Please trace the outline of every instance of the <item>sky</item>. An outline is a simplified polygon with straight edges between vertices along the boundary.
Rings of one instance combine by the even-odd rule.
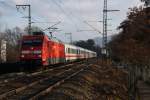
[[[0,0],[0,31],[6,28],[12,28],[17,26],[23,29],[28,25],[28,18],[24,18],[28,16],[28,11],[27,7],[24,11],[21,7],[18,11],[15,6],[18,4],[30,4],[31,6],[31,14],[32,18],[33,26],[37,26],[43,29],[45,29],[59,22],[62,22],[55,26],[56,27],[57,27],[59,31],[53,33],[54,37],[56,37],[64,41],[68,42],[69,40],[69,36],[64,34],[67,33],[72,33],[72,35],[73,41],[80,40],[86,40],[92,38],[98,37],[102,37],[102,34],[97,32],[98,31],[93,31],[93,28],[89,27],[91,26],[95,28],[99,31],[102,32],[103,28],[101,27],[103,26],[101,22],[99,22],[103,20],[103,4],[104,0]],[[138,0],[108,0],[108,9],[113,10],[121,10],[118,12],[114,12],[108,13],[108,19],[112,19],[108,21],[108,30],[112,30],[108,32],[108,35],[110,35],[118,33],[116,29],[120,24],[122,21],[126,19],[127,13],[129,10],[129,8],[142,5],[142,3]],[[87,22],[88,24],[84,23]]]

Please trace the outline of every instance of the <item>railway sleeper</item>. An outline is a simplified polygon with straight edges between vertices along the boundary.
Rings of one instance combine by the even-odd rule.
[[[11,91],[3,94],[1,96],[0,94],[0,99],[1,99],[12,96],[13,95],[15,95],[22,91],[35,85],[44,81],[48,79],[47,77],[46,79],[45,79],[38,81],[32,83],[27,86],[22,87]],[[63,78],[65,77],[61,77],[61,79]],[[59,83],[56,84],[59,85]],[[63,76],[63,75],[62,74],[62,76]],[[54,77],[53,76],[53,78],[54,78]],[[50,79],[49,78],[49,80],[50,80]],[[54,80],[53,79],[53,81],[54,81]]]

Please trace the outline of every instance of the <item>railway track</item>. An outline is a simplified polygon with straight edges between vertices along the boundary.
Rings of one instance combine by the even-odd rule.
[[[38,72],[30,74],[28,74],[22,77],[16,78],[13,79],[15,80],[10,79],[6,82],[3,83],[2,81],[0,84],[0,99],[10,99],[8,100],[17,99],[34,99],[43,94],[49,91],[54,87],[60,84],[66,80],[74,76],[79,73],[83,70],[84,70],[85,65],[81,65],[79,62],[75,64],[71,64],[56,68],[47,70],[43,72]]]
[[[0,84],[8,83],[8,82],[24,77],[35,76],[40,74],[55,70],[56,69],[61,69],[61,68],[73,65],[73,63],[69,64],[63,66],[55,67],[50,67],[50,68],[46,70],[42,70],[35,72],[31,73],[21,72],[15,73],[5,74],[0,76]],[[74,64],[78,64],[82,62],[76,62],[78,63],[74,63]]]
[[[137,99],[142,100],[150,100],[150,85],[146,83],[143,81],[138,81],[137,87],[138,91],[137,95]]]

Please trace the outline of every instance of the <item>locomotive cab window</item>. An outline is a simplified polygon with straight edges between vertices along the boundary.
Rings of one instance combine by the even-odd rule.
[[[24,40],[22,43],[23,46],[41,46],[42,44],[42,40]]]

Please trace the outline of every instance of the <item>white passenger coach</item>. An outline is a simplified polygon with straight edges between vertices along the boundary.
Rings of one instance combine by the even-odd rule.
[[[69,62],[67,61],[72,61],[76,60],[81,59],[93,58],[97,56],[96,52],[91,51],[86,49],[84,49],[80,47],[75,46],[73,45],[65,44],[65,51],[66,61]]]

